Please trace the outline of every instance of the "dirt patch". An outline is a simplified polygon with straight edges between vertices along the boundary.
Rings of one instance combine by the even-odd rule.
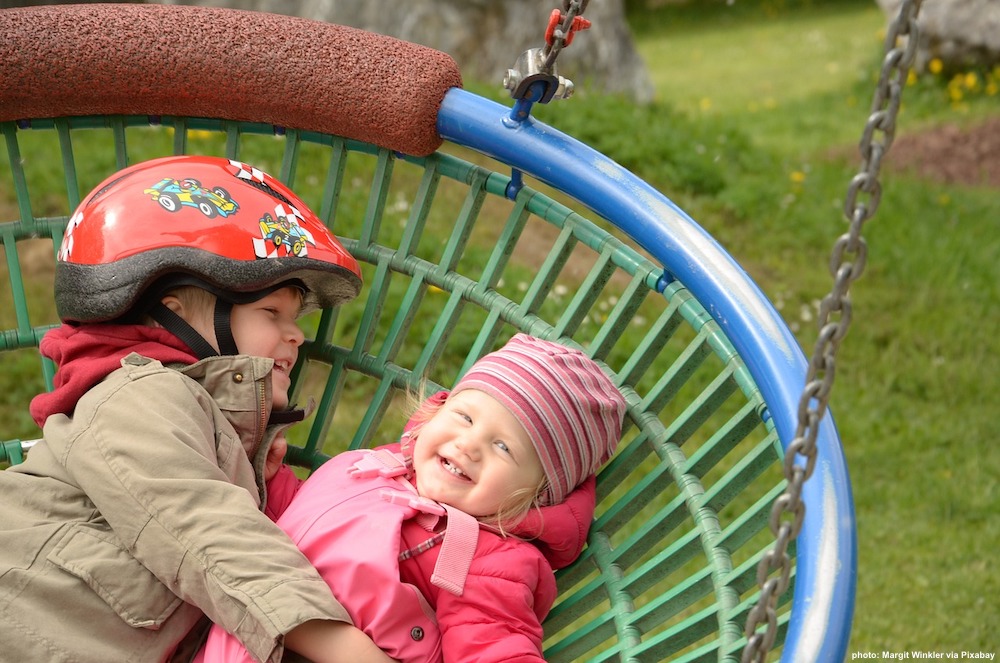
[[[983,123],[970,127],[960,127],[954,124],[943,125],[930,130],[912,134],[898,134],[890,149],[885,163],[890,169],[913,173],[922,178],[935,182],[960,185],[1000,187],[1000,118],[993,118]]]

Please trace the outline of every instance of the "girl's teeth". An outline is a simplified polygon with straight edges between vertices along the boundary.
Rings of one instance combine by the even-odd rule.
[[[451,462],[446,459],[443,462],[446,469],[457,476],[465,477],[465,473],[461,471],[458,467],[454,466]]]

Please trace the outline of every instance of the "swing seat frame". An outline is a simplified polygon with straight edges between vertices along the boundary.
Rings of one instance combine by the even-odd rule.
[[[305,198],[362,264],[365,284],[359,300],[304,320],[309,335],[292,377],[295,397],[320,394],[317,410],[292,438],[288,461],[309,471],[340,450],[393,442],[402,426],[397,398],[404,391],[452,384],[474,361],[520,330],[582,349],[604,365],[629,403],[620,451],[598,475],[598,509],[584,554],[558,576],[560,596],[546,623],[546,660],[737,661],[746,642],[742,627],[759,594],[758,564],[773,544],[771,505],[784,489],[784,449],[793,438],[807,361],[779,314],[735,260],[685,212],[648,184],[597,151],[533,118],[512,118],[511,109],[464,90],[455,61],[439,51],[351,28],[258,12],[160,5],[83,5],[0,10],[0,59],[4,64],[0,119],[7,155],[0,155],[0,226],[9,288],[0,295],[0,345],[9,369],[35,363],[38,389],[51,388],[54,367],[36,354],[40,337],[58,322],[51,304],[51,267],[69,215],[89,188],[116,170],[146,158],[181,153],[216,154],[253,163],[279,177]],[[775,619],[782,662],[842,661],[847,651],[856,579],[856,535],[849,477],[832,416],[820,422],[815,474],[804,486],[805,520],[794,544],[790,591],[780,598]],[[0,449],[0,461],[21,462],[31,426],[21,424]]]

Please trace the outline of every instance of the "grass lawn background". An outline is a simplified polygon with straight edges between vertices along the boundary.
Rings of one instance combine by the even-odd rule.
[[[1000,653],[1000,581],[995,567],[1000,537],[1000,454],[994,446],[998,404],[1000,283],[1000,200],[994,187],[938,184],[893,169],[891,149],[882,176],[884,195],[879,210],[864,232],[869,244],[869,265],[852,290],[855,320],[841,350],[831,407],[844,441],[854,491],[859,542],[858,595],[850,652],[980,650]],[[687,207],[747,268],[782,311],[808,353],[815,343],[814,304],[833,283],[825,267],[834,238],[847,229],[841,209],[849,180],[861,165],[857,145],[868,114],[880,63],[886,20],[874,2],[815,2],[789,7],[777,2],[696,3],[655,9],[633,6],[630,17],[639,49],[648,63],[660,102],[671,105],[698,124],[740,128],[771,165],[755,173],[745,172],[714,197],[693,196]],[[1000,97],[986,84],[991,75],[963,88],[947,77],[923,77],[905,90],[896,136],[900,137],[945,124],[970,126],[1000,114]]]

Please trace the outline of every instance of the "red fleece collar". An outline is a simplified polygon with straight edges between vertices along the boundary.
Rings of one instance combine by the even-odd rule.
[[[40,428],[51,414],[71,414],[81,396],[121,365],[122,358],[134,352],[165,363],[193,364],[197,359],[188,347],[173,334],[161,328],[136,325],[93,324],[74,326],[65,324],[46,333],[39,346],[42,355],[53,360],[58,367],[54,380],[53,392],[39,394],[30,403],[30,413]]]

